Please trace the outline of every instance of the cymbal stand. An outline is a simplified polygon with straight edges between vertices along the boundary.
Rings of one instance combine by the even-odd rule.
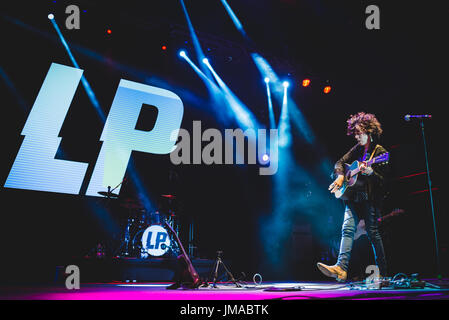
[[[189,256],[192,257],[194,256],[194,251],[196,248],[196,246],[194,244],[194,222],[192,221],[189,226],[189,235],[188,250]]]
[[[126,181],[126,176],[120,183],[111,190],[111,186],[108,186],[108,194],[107,198],[110,198],[111,193]]]

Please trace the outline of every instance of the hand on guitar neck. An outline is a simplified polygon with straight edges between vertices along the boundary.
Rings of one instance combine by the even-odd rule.
[[[359,165],[360,172],[361,174],[369,176],[373,174],[373,170],[372,167],[367,165],[366,162],[361,162],[360,167]]]

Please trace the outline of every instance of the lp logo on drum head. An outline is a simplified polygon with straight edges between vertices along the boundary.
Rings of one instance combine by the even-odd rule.
[[[156,225],[152,225],[145,230],[142,236],[142,250],[150,255],[155,256],[161,256],[165,254],[169,250],[170,244],[170,239],[166,230],[162,226]]]

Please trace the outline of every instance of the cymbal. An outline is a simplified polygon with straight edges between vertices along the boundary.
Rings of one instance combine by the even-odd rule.
[[[97,193],[99,194],[106,197],[113,198],[118,198],[118,194],[117,194],[110,192],[105,191],[101,191]]]
[[[175,199],[176,197],[177,196],[173,195],[167,194],[169,195],[160,195],[163,197],[171,199]]]

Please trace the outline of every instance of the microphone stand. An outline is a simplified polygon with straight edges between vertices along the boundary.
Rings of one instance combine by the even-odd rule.
[[[432,185],[430,177],[429,163],[428,158],[427,148],[425,136],[424,125],[424,119],[420,118],[420,123],[422,134],[424,149],[426,165],[428,185],[429,189],[430,201],[431,205],[431,209],[433,221],[433,225],[434,231],[436,256],[437,268],[437,276],[440,281],[442,279],[440,263],[439,250],[437,234],[435,218],[434,204],[432,192]]]

